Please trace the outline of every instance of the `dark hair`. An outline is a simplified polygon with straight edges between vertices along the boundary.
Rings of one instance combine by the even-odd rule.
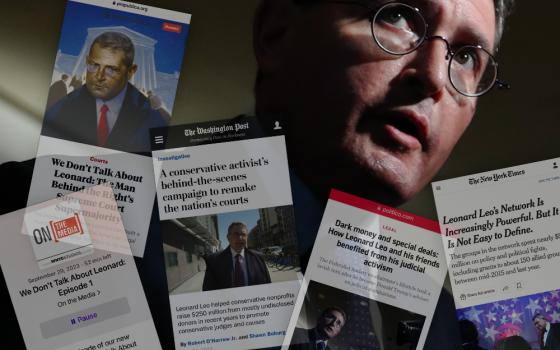
[[[545,316],[539,313],[537,313],[532,317],[532,321],[535,321],[535,319],[542,319],[546,321],[548,320],[544,317]]]
[[[319,317],[320,318],[324,317],[324,316],[333,311],[337,311],[338,312],[343,316],[345,324],[347,321],[347,315],[345,311],[341,308],[337,306],[330,306],[323,310]]]
[[[109,31],[110,32],[105,32],[95,38],[90,47],[90,52],[94,45],[98,44],[97,45],[102,48],[107,48],[111,50],[111,51],[122,50],[124,54],[124,64],[129,68],[133,65],[135,52],[134,46],[132,42],[129,37],[119,32]]]
[[[227,234],[229,235],[230,232],[233,227],[238,226],[242,226],[246,230],[248,231],[247,225],[245,223],[241,222],[232,222],[228,227]]]
[[[478,344],[479,336],[479,334],[475,324],[471,321],[466,319],[463,319],[459,321],[459,328],[461,339],[463,343],[474,344]]]
[[[496,343],[495,350],[531,350],[531,346],[530,345],[523,337],[516,335],[517,336],[513,336],[502,339]]]

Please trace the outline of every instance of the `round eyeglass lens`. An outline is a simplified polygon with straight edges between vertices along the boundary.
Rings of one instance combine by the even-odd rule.
[[[449,77],[452,84],[457,91],[464,95],[473,97],[482,95],[492,88],[497,77],[497,63],[491,54],[479,46],[465,46],[458,49],[452,56],[449,67]]]
[[[408,5],[399,3],[389,3],[380,8],[372,20],[372,31],[374,39],[382,49],[391,54],[402,55],[412,52],[421,44],[425,37],[427,28],[425,21],[418,9]]]

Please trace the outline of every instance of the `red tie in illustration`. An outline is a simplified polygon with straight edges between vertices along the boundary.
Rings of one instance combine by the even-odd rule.
[[[233,287],[239,287],[244,286],[246,285],[245,276],[243,271],[242,262],[242,257],[240,254],[236,254],[235,259],[234,275],[233,282]]]
[[[104,146],[107,140],[109,133],[108,123],[107,118],[107,111],[110,109],[106,106],[108,105],[103,104],[100,109],[100,115],[98,127],[97,132],[97,145],[100,146]]]

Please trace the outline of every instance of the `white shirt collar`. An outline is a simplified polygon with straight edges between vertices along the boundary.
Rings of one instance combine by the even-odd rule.
[[[240,254],[242,258],[245,258],[245,249],[241,249],[243,250],[239,253],[237,252],[230,246],[231,253],[234,260],[235,260],[236,255],[239,254]]]
[[[543,341],[545,345],[548,337],[549,332],[551,325],[550,327],[550,322],[547,322],[545,328],[544,332],[543,333]]]

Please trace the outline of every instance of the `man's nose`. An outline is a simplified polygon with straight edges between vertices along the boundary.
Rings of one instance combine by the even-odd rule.
[[[411,64],[413,68],[412,79],[417,87],[423,95],[434,97],[442,92],[448,83],[449,51],[447,42],[443,37],[435,36],[428,39],[418,48]]]
[[[105,68],[103,67],[99,67],[95,73],[95,77],[97,80],[101,80],[105,79]]]

